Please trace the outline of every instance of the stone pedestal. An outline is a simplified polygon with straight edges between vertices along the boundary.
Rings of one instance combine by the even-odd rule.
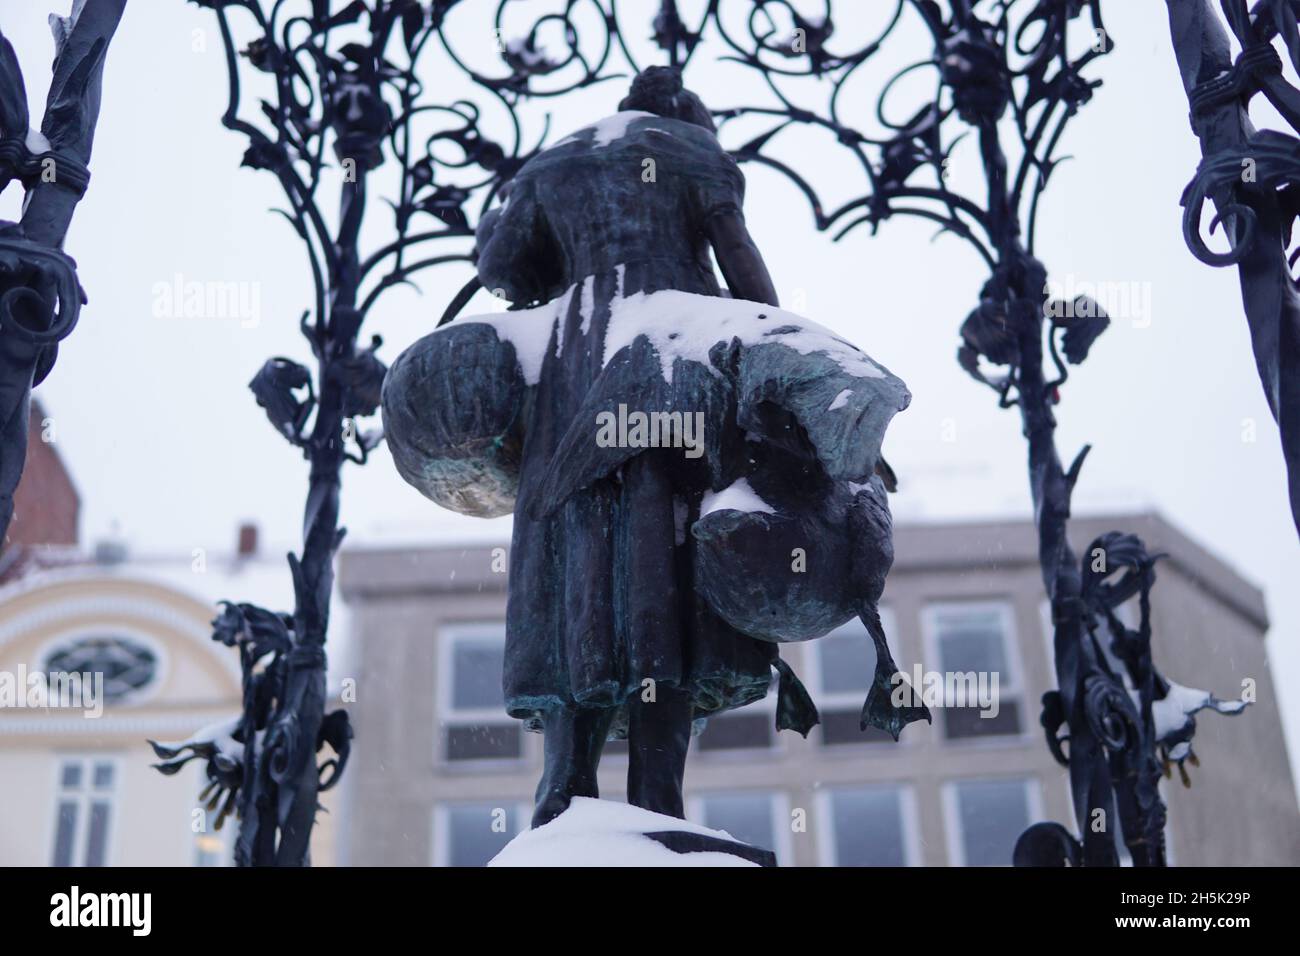
[[[685,866],[723,867],[732,866],[777,866],[774,853],[736,841],[729,834],[618,802],[576,797],[567,811],[543,827],[521,833],[490,862],[489,866],[527,866],[662,867]]]

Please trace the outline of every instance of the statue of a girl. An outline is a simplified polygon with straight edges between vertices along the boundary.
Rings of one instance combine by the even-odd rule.
[[[779,309],[769,273],[744,224],[742,173],[717,141],[709,112],[668,67],[640,73],[617,113],[538,154],[520,169],[502,206],[486,215],[478,231],[478,278],[517,307],[504,315],[463,317],[417,342],[394,363],[384,388],[386,430],[398,468],[407,480],[440,504],[478,516],[514,513],[504,679],[506,710],[544,734],[545,768],[537,793],[534,827],[564,812],[573,796],[597,796],[597,765],[607,737],[628,737],[628,802],[663,814],[683,816],[682,777],[693,722],[764,698],[775,667],[780,677],[776,725],[806,732],[818,721],[813,703],[777,652],[780,641],[817,638],[860,613],[877,645],[877,674],[863,720],[894,733],[925,710],[889,701],[894,670],[875,609],[892,556],[889,515],[878,467],[884,427],[911,399],[901,381],[825,329]],[[723,295],[709,255],[715,257],[731,295]]]

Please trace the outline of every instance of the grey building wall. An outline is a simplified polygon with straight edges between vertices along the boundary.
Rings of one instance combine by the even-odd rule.
[[[827,746],[818,727],[806,741],[787,731],[769,748],[712,752],[694,743],[685,781],[691,811],[711,794],[771,793],[776,848],[784,864],[817,865],[836,861],[837,832],[847,824],[831,808],[845,791],[897,794],[908,864],[950,865],[962,862],[966,820],[957,793],[971,781],[1025,781],[1030,817],[1072,822],[1065,771],[1049,757],[1038,721],[1041,693],[1054,685],[1032,527],[1025,522],[900,526],[896,536],[897,560],[884,597],[899,667],[939,670],[930,623],[935,609],[971,602],[1004,608],[1009,621],[1010,662],[1020,732],[972,739],[948,739],[939,724],[908,726],[901,740]],[[540,736],[523,733],[519,759],[454,761],[446,759],[446,634],[458,624],[503,619],[506,592],[505,547],[352,550],[341,555],[339,583],[350,608],[357,700],[351,709],[359,740],[345,781],[339,830],[339,862],[361,865],[425,865],[444,860],[456,806],[500,807],[512,828],[524,825],[541,764]],[[1267,622],[1262,594],[1219,560],[1155,514],[1076,520],[1073,541],[1081,550],[1096,536],[1115,527],[1135,531],[1155,550],[1167,551],[1153,595],[1157,661],[1169,679],[1233,697],[1247,678],[1255,682],[1258,702],[1239,717],[1200,716],[1191,789],[1183,789],[1176,776],[1164,788],[1170,811],[1171,859],[1177,865],[1294,865],[1300,862],[1300,819],[1263,640]],[[614,751],[601,763],[601,796],[623,800],[626,758]],[[783,648],[783,655],[815,690],[819,642]]]

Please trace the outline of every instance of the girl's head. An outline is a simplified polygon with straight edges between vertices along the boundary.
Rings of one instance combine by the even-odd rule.
[[[680,71],[674,68],[663,66],[653,66],[639,73],[633,80],[629,94],[619,104],[619,110],[639,110],[690,123],[717,132],[710,113],[698,96],[683,87]]]

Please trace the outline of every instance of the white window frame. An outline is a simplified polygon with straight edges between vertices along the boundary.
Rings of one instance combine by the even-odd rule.
[[[1028,815],[1027,827],[1045,819],[1041,779],[1032,775],[1007,774],[995,776],[972,776],[945,781],[941,789],[946,847],[950,866],[967,867],[964,840],[958,809],[958,789],[962,784],[993,782],[1020,782],[1025,789]],[[1010,866],[1014,842],[1008,848],[1006,867]]]
[[[46,844],[51,866],[55,866],[54,855],[56,848],[61,802],[70,801],[77,803],[77,814],[73,829],[71,868],[86,868],[91,807],[93,802],[107,802],[109,814],[104,843],[103,867],[114,866],[116,844],[114,837],[117,827],[121,765],[118,756],[109,754],[55,752],[52,811]],[[81,764],[84,785],[77,791],[66,791],[62,783],[64,767],[72,762]],[[94,768],[96,764],[108,764],[112,769],[112,781],[108,789],[95,789],[93,785]]]
[[[806,643],[805,668],[814,702],[820,711],[824,709],[849,709],[860,711],[869,688],[865,687],[858,691],[827,692],[824,688],[820,644],[815,640]],[[881,605],[879,611],[889,650],[900,669],[907,667],[900,659],[896,616],[891,607]],[[827,754],[849,754],[860,757],[861,752],[849,746],[825,743],[822,724],[815,729],[816,742],[820,752]],[[903,734],[893,746],[912,746],[919,737],[915,735]],[[911,675],[903,672],[911,683]]]
[[[977,746],[1004,746],[1009,743],[1021,743],[1031,738],[1039,725],[1027,708],[1023,663],[1016,626],[1014,603],[1007,597],[975,600],[931,600],[924,604],[921,615],[924,656],[923,671],[943,671],[939,666],[943,661],[940,651],[938,617],[944,613],[980,613],[995,610],[1001,619],[1004,657],[1008,673],[999,675],[998,698],[1000,706],[1008,701],[1017,702],[1020,710],[1020,731],[1014,734],[1000,734],[955,738],[947,736],[942,714],[935,714],[936,736],[944,745],[964,747]]]
[[[532,804],[507,800],[495,801],[490,798],[477,799],[465,798],[438,801],[433,808],[431,833],[430,866],[443,868],[450,867],[449,859],[450,835],[449,808],[456,806],[479,805],[490,805],[494,807],[509,808],[513,806],[521,826],[510,839],[531,829]]]
[[[506,714],[504,707],[459,709],[454,706],[454,648],[458,643],[465,642],[497,645],[496,636],[501,635],[501,645],[504,649],[505,620],[474,619],[441,623],[438,628],[435,723],[435,761],[441,768],[474,770],[519,768],[528,762],[528,748],[521,723]],[[517,725],[520,736],[520,748],[518,757],[488,757],[454,760],[448,754],[446,729],[451,725],[470,725],[475,724]]]
[[[790,829],[790,807],[788,795],[783,791],[766,788],[750,788],[746,789],[714,789],[698,791],[687,800],[687,819],[706,827],[704,807],[706,801],[712,797],[735,797],[768,796],[772,817],[774,846],[772,850],[777,856],[778,865],[784,867],[793,865],[792,833]]]
[[[920,867],[923,861],[920,834],[920,820],[915,787],[910,783],[902,781],[861,784],[839,784],[819,789],[814,796],[814,802],[817,822],[815,827],[818,865],[822,867],[838,867],[836,844],[836,823],[831,797],[835,791],[860,791],[864,790],[893,791],[898,792],[904,854],[904,865],[908,867]]]

